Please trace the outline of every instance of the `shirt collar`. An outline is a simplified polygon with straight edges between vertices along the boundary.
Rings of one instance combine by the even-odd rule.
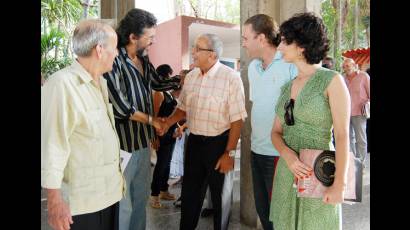
[[[273,61],[276,61],[282,59],[282,55],[283,56],[281,52],[277,50],[273,59]]]
[[[220,61],[219,63],[219,58],[214,65],[208,70],[206,74],[202,75],[202,73],[200,72],[202,76],[206,76],[205,75],[210,77],[210,78],[214,77],[217,71],[221,65]]]
[[[262,65],[262,61],[261,59],[257,59],[257,67],[259,68],[260,72],[266,71],[266,70],[270,68],[271,65],[277,61],[281,60],[283,55],[282,54],[281,52],[277,50],[278,51],[276,51],[271,63],[269,64],[265,70],[263,69]]]
[[[71,66],[73,68],[74,72],[76,72],[82,81],[84,83],[88,83],[92,81],[94,79],[91,76],[83,66],[75,59],[74,59]]]
[[[135,65],[131,59],[128,55],[127,51],[125,47],[121,47],[119,52],[124,58],[128,63],[134,66],[135,66]],[[147,56],[141,56],[137,55],[139,59],[140,59],[142,63],[141,64],[145,66],[146,63],[149,63],[149,59],[147,54]]]

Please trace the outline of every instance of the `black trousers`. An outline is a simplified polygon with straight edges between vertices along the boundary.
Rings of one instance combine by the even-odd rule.
[[[225,150],[229,134],[229,129],[220,135],[213,137],[209,137],[198,135],[192,133],[189,135],[184,165],[184,179],[182,185],[182,196],[180,230],[194,230],[197,226],[206,191],[208,184],[211,192],[211,198],[214,210],[213,218],[215,230],[221,230],[221,224],[222,209],[221,205],[222,197],[222,190],[224,182],[225,174],[221,173],[215,169],[216,163]]]
[[[102,210],[97,212],[84,214],[80,215],[76,215],[72,217],[74,223],[70,226],[70,230],[119,230],[119,202],[118,202]]]
[[[157,162],[153,173],[153,177],[151,185],[151,195],[154,196],[158,196],[160,192],[161,191],[165,192],[168,191],[168,182],[170,171],[170,165],[172,157],[173,150],[175,145],[175,138],[174,141],[170,143],[164,144],[160,144],[159,148],[157,152]]]

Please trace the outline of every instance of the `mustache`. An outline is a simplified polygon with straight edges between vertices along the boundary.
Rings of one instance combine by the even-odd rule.
[[[151,41],[146,47],[139,49],[137,49],[137,54],[141,56],[146,56],[148,55],[147,48],[153,44]]]

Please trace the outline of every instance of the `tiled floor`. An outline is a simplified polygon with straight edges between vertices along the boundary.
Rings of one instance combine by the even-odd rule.
[[[366,230],[370,229],[370,162],[367,160],[364,178],[363,202],[358,204],[350,205],[342,205],[343,217],[343,230]],[[172,202],[163,202],[165,207],[162,209],[154,209],[147,205],[147,230],[170,230],[179,229],[180,209],[173,206]],[[239,169],[237,168],[235,173],[234,192],[234,202],[232,210],[232,214],[229,229],[230,230],[238,229],[247,230],[253,229],[240,224],[239,211]],[[47,223],[46,201],[44,199],[44,193],[42,193],[41,210],[42,225],[41,230],[51,230]],[[197,230],[208,230],[213,228],[213,221],[212,217],[200,218],[198,225]],[[180,190],[180,184],[171,187],[169,190],[179,196]],[[239,159],[237,159],[236,166],[239,166]]]

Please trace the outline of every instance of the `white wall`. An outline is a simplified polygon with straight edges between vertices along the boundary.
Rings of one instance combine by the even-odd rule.
[[[240,44],[238,43],[231,43],[229,44],[224,44],[223,48],[223,52],[222,56],[228,58],[232,58],[239,59],[240,57]]]

